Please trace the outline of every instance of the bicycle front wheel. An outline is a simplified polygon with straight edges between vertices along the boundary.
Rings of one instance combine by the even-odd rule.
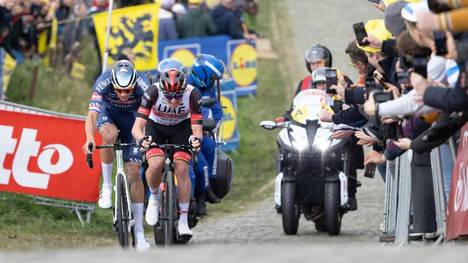
[[[127,248],[129,245],[129,233],[128,229],[130,213],[127,201],[126,190],[125,182],[123,174],[117,174],[117,184],[116,182],[117,191],[116,195],[117,201],[117,218],[116,216],[117,223],[119,242],[122,248]]]
[[[168,171],[166,175],[166,182],[165,201],[166,199],[165,206],[167,220],[165,220],[164,231],[165,241],[165,245],[170,245],[174,244],[175,224],[175,206],[174,183],[174,177],[172,171]]]

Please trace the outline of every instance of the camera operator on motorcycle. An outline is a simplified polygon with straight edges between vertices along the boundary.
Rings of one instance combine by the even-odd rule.
[[[203,98],[211,98],[216,99],[216,103],[210,107],[201,107],[203,118],[213,118],[217,125],[221,120],[223,116],[223,112],[218,98],[218,94],[220,82],[224,73],[224,65],[222,61],[214,56],[207,54],[201,54],[196,57],[190,73],[188,77],[188,83],[200,90]],[[196,183],[194,196],[197,202],[197,215],[201,216],[206,215],[206,208],[205,201],[207,198],[209,202],[216,203],[220,201],[218,197],[212,191],[209,180],[213,177],[213,169],[215,158],[216,141],[208,134],[205,134],[201,147],[201,150],[198,154],[198,161],[193,168]]]
[[[332,67],[332,55],[329,49],[323,45],[317,44],[313,44],[306,52],[305,57],[305,61],[306,69],[308,70],[309,74],[300,81],[297,87],[295,94],[296,95],[303,90],[312,88],[312,82],[313,78],[311,74],[315,69],[323,67]]]
[[[144,94],[132,132],[135,139],[139,142],[142,149],[146,150],[146,155],[148,166],[145,174],[151,193],[146,213],[146,222],[150,225],[154,225],[158,222],[159,204],[158,195],[165,158],[163,149],[157,148],[148,149],[153,141],[158,144],[167,143],[181,145],[190,144],[196,151],[201,146],[202,138],[202,117],[199,103],[201,96],[200,92],[191,85],[187,84],[187,79],[182,65],[178,60],[170,58],[161,61],[158,66],[160,77],[159,81],[148,88]],[[181,237],[192,237],[192,232],[188,224],[188,212],[191,195],[191,183],[188,173],[191,154],[186,151],[176,151],[174,155],[174,172],[178,183],[177,187],[178,191],[180,214],[178,225],[178,232]]]
[[[131,132],[131,128],[135,120],[135,116],[145,90],[149,87],[149,82],[143,75],[136,71],[132,63],[127,60],[119,60],[112,69],[101,74],[94,84],[93,91],[89,104],[89,109],[85,124],[86,141],[83,146],[83,150],[85,154],[91,153],[88,148],[89,143],[93,145],[93,151],[95,148],[94,133],[97,128],[102,138],[104,144],[114,144],[118,137],[124,143],[130,143],[134,142]],[[131,198],[133,202],[133,209],[135,213],[135,236],[137,249],[149,249],[149,244],[144,237],[143,218],[144,188],[140,175],[141,155],[137,147],[123,147],[123,157],[131,189]],[[111,208],[112,204],[112,172],[113,168],[114,154],[112,149],[104,149],[100,151],[103,180],[103,184],[98,204],[102,208]]]

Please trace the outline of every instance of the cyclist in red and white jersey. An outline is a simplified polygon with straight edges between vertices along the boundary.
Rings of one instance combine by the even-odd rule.
[[[197,89],[187,83],[185,74],[182,70],[182,64],[175,59],[164,59],[159,64],[160,80],[148,88],[144,94],[132,132],[136,140],[140,142],[142,147],[147,149],[152,142],[159,144],[167,143],[181,145],[191,144],[193,148],[199,149],[202,138],[202,117],[200,106],[201,94]],[[191,192],[191,183],[188,172],[191,153],[184,151],[174,152],[174,167],[178,185],[180,216],[178,224],[178,232],[181,237],[193,235],[189,227],[187,218]],[[149,225],[155,225],[158,219],[159,205],[157,196],[161,180],[165,157],[163,149],[151,148],[146,153],[148,168],[146,172],[146,177],[151,193],[145,218]]]

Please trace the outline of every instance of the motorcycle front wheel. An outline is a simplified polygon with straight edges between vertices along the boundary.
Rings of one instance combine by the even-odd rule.
[[[284,232],[287,235],[293,235],[297,234],[299,222],[300,214],[299,206],[296,199],[296,183],[292,182],[282,183],[281,194],[282,223]]]
[[[326,183],[325,186],[324,197],[325,195],[324,206],[324,220],[326,232],[330,235],[337,235],[340,233],[341,225],[341,221],[342,215],[340,209],[340,184],[332,182],[334,183]]]

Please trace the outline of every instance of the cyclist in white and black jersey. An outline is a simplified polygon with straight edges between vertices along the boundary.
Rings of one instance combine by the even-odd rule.
[[[158,69],[160,73],[160,80],[148,88],[144,94],[132,132],[135,139],[140,142],[143,148],[148,148],[151,143],[185,145],[189,142],[195,150],[200,147],[202,136],[202,116],[200,108],[201,93],[186,82],[186,76],[182,70],[182,64],[174,59],[165,59],[160,62]],[[191,183],[188,172],[191,153],[184,151],[174,152],[175,173],[178,184],[180,216],[178,224],[178,231],[180,236],[192,236],[187,219],[189,204],[191,196]],[[148,162],[148,168],[146,172],[146,177],[151,193],[145,218],[148,224],[155,225],[158,219],[159,206],[157,196],[161,180],[165,157],[163,149],[151,148],[146,153],[146,158]]]

